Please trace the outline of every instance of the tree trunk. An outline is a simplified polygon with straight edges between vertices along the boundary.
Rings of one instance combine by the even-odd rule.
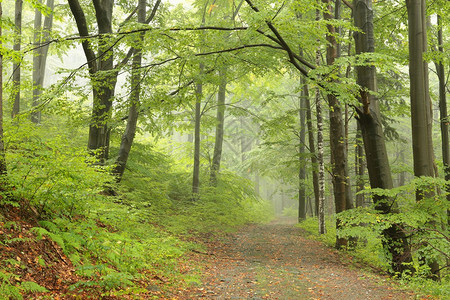
[[[141,32],[139,42],[136,48],[133,49],[134,55],[132,62],[131,87],[130,98],[130,105],[126,128],[124,133],[123,133],[118,157],[116,161],[116,165],[113,170],[113,174],[115,174],[117,182],[121,181],[124,172],[135,135],[139,113],[140,101],[140,97],[141,85],[140,87],[141,75],[142,53],[143,42],[145,34]],[[144,24],[146,17],[146,0],[139,0],[138,5],[138,22]]]
[[[13,119],[20,111],[20,93],[21,87],[20,89],[21,81],[21,62],[14,61],[13,66],[13,78],[12,85],[13,83],[12,94],[12,98],[13,106],[11,115]],[[13,49],[16,53],[21,51],[21,38],[22,24],[22,20],[23,0],[15,0],[15,35]]]
[[[220,166],[221,162],[224,133],[225,108],[226,92],[227,79],[226,78],[226,70],[221,70],[223,71],[219,72],[220,80],[219,88],[217,96],[217,107],[216,128],[214,150],[213,159],[210,172],[210,181],[211,185],[216,186],[217,182],[217,177],[220,170]]]
[[[424,54],[427,50],[427,40],[426,7],[425,0],[406,0],[408,15],[409,49],[410,98],[411,102],[412,144],[413,148],[414,174],[416,177],[427,176],[435,177],[433,148],[432,137],[432,121],[431,102],[428,87],[428,64],[424,59]],[[426,190],[416,190],[416,200],[420,201],[424,198],[433,196],[434,187],[430,187]],[[439,278],[439,267],[435,259],[427,262],[429,266],[433,277]]]
[[[91,122],[89,132],[88,149],[95,151],[100,151],[97,154],[99,161],[103,163],[109,157],[109,130],[108,123],[111,116],[111,111],[114,94],[116,77],[110,72],[113,68],[113,49],[108,42],[108,38],[100,38],[98,49],[98,71],[95,77],[94,90],[94,104],[92,110]],[[99,34],[112,34],[112,24],[113,0],[93,0],[98,28]]]
[[[201,126],[201,103],[203,92],[203,86],[201,82],[196,85],[196,95],[195,114],[195,118],[194,123],[195,121],[194,140],[194,157],[193,174],[193,178],[192,191],[194,200],[196,200],[198,196],[199,192],[200,178],[200,141],[201,143],[200,134],[201,134],[200,130]],[[200,68],[202,71],[203,67],[201,64]]]
[[[307,120],[308,138],[309,148],[311,155],[311,164],[313,184],[314,196],[315,201],[314,210],[314,215],[318,217],[319,205],[319,193],[318,174],[317,155],[315,147],[314,131],[313,127],[312,112],[311,105],[309,96],[306,99],[306,116]]]
[[[357,128],[356,140],[355,159],[355,164],[356,184],[356,207],[363,207],[364,203],[365,195],[361,193],[364,189],[364,185],[365,161],[362,137],[361,126],[358,121]]]
[[[306,100],[309,96],[309,94],[306,81],[302,75],[301,80],[302,90],[301,92],[299,110],[300,131],[299,142],[299,188],[298,190],[299,194],[298,221],[300,222],[306,219],[306,161],[305,157],[306,151],[305,152],[306,136]]]
[[[45,76],[45,72],[49,46],[46,45],[34,50],[33,65],[33,104],[32,104],[35,109],[39,104],[39,98],[42,92],[43,85]],[[44,25],[42,29],[42,13],[37,9],[35,10],[34,33],[34,43],[37,45],[47,42],[49,40],[50,32],[52,28],[53,18],[54,0],[47,0],[47,5],[52,11],[49,15],[45,17],[44,21]],[[41,114],[39,110],[34,110],[31,114],[31,118],[32,122],[39,124],[41,120]]]
[[[325,221],[325,181],[324,158],[323,133],[323,126],[322,109],[320,93],[319,89],[316,89],[316,103],[317,125],[317,147],[318,175],[318,209],[319,231],[320,234],[326,234]]]
[[[357,82],[360,86],[360,101],[362,105],[362,109],[358,111],[358,120],[361,127],[365,150],[370,183],[372,188],[392,189],[393,185],[381,121],[378,98],[373,94],[377,91],[376,80],[376,70],[374,66],[356,66]],[[383,231],[383,246],[390,254],[392,258],[391,264],[393,271],[401,273],[406,270],[414,271],[410,265],[404,265],[412,262],[410,248],[405,235],[400,225],[393,225]],[[354,18],[355,26],[362,30],[354,33],[355,40],[356,54],[374,52],[373,21],[372,0],[354,0]],[[376,209],[383,213],[393,213],[397,212],[397,205],[395,200],[375,194],[374,199]]]
[[[5,151],[3,135],[3,52],[0,51],[0,176],[3,176],[7,174],[7,171],[5,157]],[[2,47],[2,28],[0,25],[0,50]],[[0,1],[0,19],[2,19],[3,15],[2,4]],[[3,180],[0,184],[2,185],[4,184]]]
[[[89,127],[88,149],[97,156],[100,163],[102,163],[108,158],[109,152],[109,138],[110,130],[108,127],[117,78],[120,68],[126,64],[133,54],[133,49],[130,49],[124,59],[114,67],[113,64],[113,47],[108,42],[108,38],[100,38],[97,56],[93,51],[93,47],[89,39],[82,40],[82,45],[87,61],[93,89],[93,103],[90,128]],[[93,0],[97,22],[98,32],[106,34],[112,33],[112,16],[114,0]],[[69,5],[76,22],[80,37],[85,37],[89,36],[88,26],[84,12],[78,0],[68,0]],[[156,0],[152,12],[145,22],[147,24],[153,19],[162,0]]]
[[[441,137],[442,147],[442,154],[443,164],[444,168],[445,180],[450,181],[450,162],[449,139],[449,120],[447,112],[446,93],[446,84],[445,71],[444,64],[440,61],[435,63],[436,69],[439,81],[439,98],[440,120]],[[438,25],[438,50],[442,56],[444,55],[443,40],[443,33],[441,16],[439,14],[437,17]],[[447,185],[447,201],[450,202],[450,185]],[[448,218],[448,225],[450,225],[450,210],[447,210]]]
[[[407,0],[409,37],[409,53],[410,84],[411,114],[414,166],[414,175],[418,177],[423,176],[434,176],[433,158],[432,139],[431,133],[432,121],[430,98],[428,88],[428,65],[423,56],[427,49],[426,34],[425,5],[425,0]],[[417,200],[419,201],[427,194],[423,191],[417,191]]]
[[[317,147],[318,177],[318,216],[319,234],[326,234],[325,213],[325,179],[324,156],[323,127],[323,121],[322,110],[321,97],[319,88],[316,88],[315,95],[316,110],[317,128]],[[320,49],[317,49],[315,58],[317,67],[320,65],[320,55],[321,57]],[[320,21],[320,11],[316,9],[316,21]]]
[[[335,212],[339,213],[348,209],[352,208],[352,204],[350,194],[350,188],[348,172],[347,155],[345,148],[345,138],[344,121],[342,115],[342,111],[340,102],[334,94],[328,93],[327,98],[330,109],[329,111],[330,123],[330,139],[331,157],[333,180],[334,199],[335,205]],[[328,65],[333,65],[337,54],[337,44],[335,36],[335,29],[333,25],[329,24],[327,26],[328,31],[326,39],[328,43],[326,59]],[[330,22],[333,18],[331,14],[331,0],[324,0],[322,1],[328,5],[328,11],[324,13],[324,19]],[[348,244],[347,239],[336,237],[336,248],[340,249]],[[340,221],[338,217],[336,220],[336,228],[340,229]]]

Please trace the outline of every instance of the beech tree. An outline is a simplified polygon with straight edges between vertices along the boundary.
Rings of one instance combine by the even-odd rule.
[[[426,10],[426,4],[425,0],[406,0],[408,15],[409,67],[411,112],[412,140],[414,171],[414,176],[419,177],[426,176],[435,177],[433,141],[432,140],[432,120],[431,101],[429,93],[428,70],[428,64],[424,57],[427,50],[427,33]],[[416,189],[416,200],[419,201],[434,194],[434,187],[431,186],[425,189]],[[436,260],[431,259],[427,262],[434,277],[439,277],[439,266]]]
[[[86,58],[92,87],[93,101],[91,119],[89,127],[88,149],[95,152],[99,162],[103,163],[109,157],[110,131],[108,125],[111,115],[112,106],[118,75],[123,66],[127,64],[135,51],[131,48],[128,50],[123,58],[114,65],[114,53],[115,45],[119,42],[110,39],[107,35],[113,33],[112,29],[114,1],[110,0],[102,1],[98,0],[94,0],[93,4],[99,35],[97,53],[94,52],[94,48],[90,38],[89,27],[85,13],[78,0],[68,0],[69,6],[74,17],[80,37],[87,37],[81,41]],[[146,25],[153,19],[154,15],[159,7],[161,0],[157,0],[150,15],[145,21]],[[129,22],[130,16],[124,22]],[[130,15],[134,15],[135,11]]]
[[[352,201],[350,195],[351,190],[350,185],[348,170],[346,142],[343,114],[340,101],[334,93],[328,91],[327,96],[328,104],[330,108],[329,112],[330,122],[330,140],[332,172],[335,208],[337,214],[353,207]],[[331,1],[329,0],[322,0],[327,6],[328,11],[324,11],[324,20],[329,22],[327,25],[328,32],[326,38],[328,43],[327,47],[326,60],[329,66],[333,65],[337,57],[337,50],[338,46],[335,35],[336,31],[334,26],[330,23],[333,19]],[[347,245],[347,240],[342,238],[336,238],[336,247],[340,248]],[[340,226],[339,218],[336,219],[336,227],[339,228]]]
[[[11,115],[14,118],[20,112],[21,86],[21,60],[17,61],[14,61],[13,66],[13,86],[12,90],[13,92],[11,97],[13,105]],[[23,0],[16,0],[15,2],[14,25],[15,23],[14,41],[13,50],[20,53],[21,47],[22,23]]]
[[[136,44],[136,46],[132,48],[133,55],[131,70],[131,79],[129,103],[129,109],[127,122],[125,130],[122,136],[119,152],[113,172],[118,182],[120,181],[123,175],[136,132],[136,129],[139,115],[140,105],[141,81],[142,73],[141,69],[142,65],[142,49],[143,51],[145,32],[140,32]],[[137,10],[137,19],[138,23],[145,24],[146,16],[146,0],[139,0]]]
[[[3,123],[4,125],[3,118],[3,54],[2,47],[3,49],[2,36],[2,26],[0,26],[0,176],[2,176],[6,174],[7,168],[6,170],[5,152],[5,148],[3,134],[4,130]],[[2,4],[0,1],[0,20],[3,16]]]
[[[376,75],[376,68],[372,65],[370,61],[362,61],[356,68],[357,74],[357,82],[360,87],[360,91],[359,100],[362,106],[356,109],[358,116],[358,121],[361,128],[367,162],[367,166],[371,188],[391,189],[393,185],[386,147],[384,133],[381,122],[381,117],[378,98],[375,93],[377,92]],[[362,31],[354,32],[356,54],[361,55],[367,53],[373,53],[375,49],[373,34],[373,19],[372,0],[354,0],[353,5],[354,24]],[[392,261],[391,265],[394,272],[402,273],[406,270],[412,270],[411,264],[412,260],[411,252],[406,235],[403,231],[401,225],[395,224],[383,231],[383,245],[392,257]],[[398,206],[394,199],[381,195],[374,195],[374,201],[376,209],[385,214],[398,212]]]
[[[213,157],[211,166],[210,177],[210,181],[212,185],[217,185],[217,178],[220,168],[224,135],[225,109],[226,91],[227,81],[226,74],[228,73],[224,70],[219,72],[220,81],[217,96],[217,112],[216,119],[217,121],[215,133],[215,139]]]
[[[46,6],[50,11],[45,17],[43,27],[42,24],[42,12],[37,8],[35,9],[34,32],[34,41],[35,45],[39,45],[43,44],[43,46],[37,47],[33,52],[33,98],[33,108],[39,106],[39,98],[42,92],[45,75],[45,72],[49,45],[44,44],[49,41],[50,32],[52,28],[53,18],[54,0],[47,0]],[[40,123],[41,119],[41,114],[39,110],[32,110],[31,119],[35,123]]]

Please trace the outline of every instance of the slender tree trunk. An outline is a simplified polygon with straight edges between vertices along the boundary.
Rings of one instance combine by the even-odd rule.
[[[194,200],[196,200],[198,196],[199,192],[200,178],[200,148],[201,136],[200,138],[201,130],[200,132],[201,126],[201,102],[203,94],[203,86],[201,82],[196,85],[196,95],[195,114],[195,118],[194,123],[195,121],[194,140],[194,157],[193,174],[193,178],[192,191]],[[203,69],[202,65],[199,69]]]
[[[357,178],[356,187],[356,207],[363,207],[364,203],[365,195],[359,192],[364,191],[364,184],[365,162],[363,144],[361,126],[358,121],[357,128],[356,138],[355,161],[355,173]]]
[[[408,15],[409,49],[410,96],[411,102],[411,115],[414,168],[414,175],[417,177],[426,176],[435,177],[433,146],[432,139],[432,121],[431,102],[428,87],[428,64],[424,59],[424,55],[427,50],[427,40],[426,7],[425,0],[406,0]],[[419,201],[434,194],[434,187],[430,187],[426,190],[417,189],[416,193],[416,200]],[[432,259],[427,262],[434,278],[439,278],[439,266],[436,260]]]
[[[439,81],[439,98],[440,120],[441,135],[442,151],[442,156],[444,169],[445,179],[450,183],[450,162],[449,139],[449,120],[447,111],[446,94],[446,81],[444,63],[441,61],[435,63],[436,69]],[[442,56],[444,55],[443,40],[443,36],[442,19],[440,15],[437,16],[438,36],[438,50]],[[447,185],[447,201],[450,202],[450,185]],[[448,225],[450,225],[450,209],[447,210],[448,218]]]
[[[373,93],[377,91],[376,80],[376,70],[374,66],[356,66],[357,82],[361,86],[360,93],[360,101],[363,107],[358,111],[358,120],[361,127],[367,161],[370,183],[372,188],[392,189],[393,185],[382,126],[378,99]],[[391,264],[393,271],[401,273],[406,270],[414,271],[410,265],[412,261],[410,249],[406,236],[400,225],[395,224],[383,231],[383,246],[390,254],[392,260]],[[355,26],[362,30],[354,33],[357,54],[374,52],[373,21],[372,0],[354,0],[354,18]],[[391,199],[385,196],[375,195],[374,198],[376,209],[383,213],[393,213],[397,212],[397,205],[395,199]]]
[[[314,215],[318,217],[319,205],[319,194],[318,173],[317,156],[315,144],[313,124],[310,99],[308,96],[306,99],[306,113],[308,133],[308,139],[309,147],[311,155],[311,164],[313,184],[314,196],[315,201],[314,204]]]
[[[1,50],[0,53],[0,176],[2,176],[6,175],[7,171],[6,163],[5,158],[5,151],[3,135],[3,54]],[[0,25],[0,50],[2,47],[2,28]],[[0,19],[2,19],[3,15],[2,4],[0,1]],[[0,184],[4,184],[3,180]]]
[[[134,55],[132,62],[131,87],[130,100],[129,99],[130,105],[126,128],[122,136],[121,144],[119,149],[119,153],[113,173],[116,177],[117,183],[121,180],[124,172],[135,135],[139,113],[140,101],[140,97],[141,85],[140,87],[141,75],[142,53],[143,42],[145,34],[141,32],[140,36],[140,40],[136,48],[133,49]],[[138,5],[138,22],[144,24],[146,17],[146,0],[139,0]]]
[[[319,234],[326,234],[325,213],[325,178],[324,155],[323,123],[321,97],[319,88],[316,88],[315,93],[316,112],[317,124],[317,151],[318,173],[317,171],[318,179],[318,220]],[[319,66],[320,64],[320,55],[321,57],[320,49],[317,49],[316,54],[316,65]],[[319,10],[316,10],[316,21],[320,20],[320,14]]]
[[[221,162],[224,133],[225,108],[226,92],[227,79],[226,78],[226,70],[221,70],[223,71],[219,72],[220,80],[219,88],[217,96],[217,107],[216,128],[214,150],[213,159],[211,167],[210,176],[210,183],[215,187],[217,183],[217,177],[220,170],[220,166]]]
[[[301,91],[299,110],[300,131],[299,142],[299,188],[298,190],[299,194],[298,221],[300,222],[306,219],[306,161],[305,156],[306,152],[305,148],[306,140],[306,100],[309,96],[309,94],[306,81],[302,75],[301,79],[302,91]]]
[[[323,127],[322,108],[320,93],[319,89],[316,89],[316,103],[317,125],[317,147],[318,175],[318,209],[319,231],[320,234],[325,234],[326,230],[325,225],[325,180],[324,157]]]
[[[347,155],[345,148],[345,138],[344,121],[342,115],[342,111],[340,102],[334,94],[330,93],[327,95],[328,103],[330,108],[329,112],[330,122],[330,141],[333,182],[335,209],[336,213],[339,213],[348,209],[352,208],[352,202],[350,196],[350,188],[348,172]],[[329,24],[327,25],[328,33],[326,38],[328,43],[326,59],[328,65],[333,65],[336,57],[337,57],[337,44],[335,36],[335,29],[333,25]],[[324,0],[322,1],[328,5],[328,12],[324,12],[324,19],[330,22],[333,18],[331,14],[331,0]],[[339,249],[346,246],[348,242],[347,239],[336,237],[336,248]],[[336,228],[340,229],[340,221],[338,217],[336,220]]]
[[[37,107],[39,104],[39,98],[42,92],[45,75],[46,64],[49,46],[46,45],[41,47],[34,50],[33,65],[33,107]],[[37,9],[35,10],[34,33],[34,42],[36,45],[44,43],[48,41],[53,22],[53,18],[54,0],[47,0],[47,7],[53,11],[49,15],[45,17],[44,21],[44,25],[42,29],[42,13]],[[39,110],[34,110],[31,115],[32,122],[36,123],[40,123],[41,119],[41,114]],[[42,0],[39,1],[41,4]]]
[[[13,104],[11,117],[14,118],[20,111],[20,94],[21,90],[20,86],[21,82],[21,62],[14,61],[13,66],[13,77],[12,100]],[[21,52],[21,42],[22,20],[23,0],[15,0],[15,36],[13,48],[14,52]]]

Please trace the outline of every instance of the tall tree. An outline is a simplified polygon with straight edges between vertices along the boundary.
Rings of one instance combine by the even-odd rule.
[[[313,125],[312,114],[311,102],[309,96],[306,99],[306,117],[307,121],[308,139],[309,148],[311,156],[311,164],[313,184],[314,196],[315,202],[314,211],[314,215],[318,217],[319,205],[319,189],[318,170],[318,166],[316,149],[315,142]]]
[[[94,151],[101,163],[108,158],[110,141],[109,137],[110,131],[108,124],[110,118],[117,77],[122,67],[126,65],[133,54],[133,49],[130,48],[123,59],[113,66],[114,45],[119,41],[110,41],[105,35],[112,32],[113,0],[93,0],[94,7],[98,30],[100,36],[98,46],[97,53],[94,52],[94,48],[89,38],[82,40],[82,45],[86,58],[92,86],[93,90],[93,103],[91,117],[91,122],[89,128],[88,149]],[[81,37],[89,37],[89,28],[84,11],[78,0],[68,0],[69,6],[76,22],[78,31]],[[154,7],[150,15],[145,21],[146,24],[152,20],[162,0],[156,0]],[[129,16],[126,21],[130,20]]]
[[[0,26],[0,176],[5,175],[7,170],[6,167],[5,155],[5,151],[3,135],[3,51],[1,51],[3,46],[2,43],[2,26]],[[0,1],[0,19],[2,19],[3,15],[2,4]]]
[[[325,213],[325,178],[324,155],[324,147],[323,128],[323,124],[322,105],[321,100],[320,89],[317,87],[315,91],[316,114],[317,122],[317,151],[318,173],[318,224],[319,234],[326,234]],[[318,66],[320,65],[321,52],[319,47],[316,51],[315,61]],[[318,9],[316,9],[316,21],[320,21],[320,13]]]
[[[347,155],[345,143],[345,132],[341,106],[340,102],[334,93],[328,91],[327,98],[329,107],[330,127],[330,140],[333,186],[335,202],[335,212],[340,213],[353,207],[350,195],[350,187],[348,170]],[[328,43],[327,48],[326,61],[329,66],[333,65],[337,56],[337,51],[336,30],[332,23],[333,19],[332,11],[331,0],[322,0],[328,9],[324,13],[324,20],[327,21],[327,28],[328,32],[326,38]],[[347,245],[347,239],[336,237],[336,246],[338,249]],[[340,228],[340,222],[338,217],[336,223],[336,228]]]
[[[299,202],[298,213],[298,220],[299,222],[306,219],[306,161],[305,157],[306,149],[305,144],[306,146],[306,106],[307,102],[306,98],[309,98],[309,94],[307,84],[305,79],[302,75],[301,80],[301,84],[302,88],[301,93],[299,100],[299,121],[300,125],[299,144],[299,179],[298,198]]]
[[[438,77],[439,83],[439,99],[440,121],[441,136],[442,150],[442,156],[443,164],[444,168],[445,180],[450,181],[450,161],[449,138],[449,122],[447,110],[446,95],[446,82],[445,69],[443,61],[444,50],[443,29],[442,18],[439,14],[437,17],[438,35],[437,39],[438,49],[437,49],[440,59],[435,61],[435,65]],[[450,202],[450,184],[447,187],[447,201]],[[447,210],[448,218],[448,223],[450,226],[450,209]]]
[[[49,45],[45,45],[41,47],[37,47],[34,51],[33,64],[33,107],[37,107],[39,104],[39,98],[42,92],[45,74],[45,71]],[[35,45],[39,45],[48,41],[53,22],[53,18],[54,0],[47,0],[46,4],[51,13],[45,16],[43,28],[42,25],[42,13],[39,9],[35,8],[34,33],[34,41]],[[39,110],[34,110],[31,115],[31,120],[35,123],[40,123],[41,119],[41,114]],[[42,0],[38,2],[42,3]]]
[[[126,128],[122,136],[118,157],[116,160],[116,164],[113,170],[113,173],[116,177],[117,182],[121,181],[136,132],[140,104],[141,80],[142,51],[144,42],[145,33],[141,32],[136,42],[136,46],[132,48],[134,55],[132,60],[131,81],[130,89],[131,88],[129,103],[129,111],[127,121]],[[146,0],[139,0],[137,14],[138,23],[145,24],[146,16]]]
[[[216,185],[217,181],[217,176],[220,169],[221,160],[222,154],[222,150],[224,135],[225,108],[226,92],[227,81],[226,74],[226,70],[221,70],[219,73],[220,79],[219,88],[217,96],[217,114],[216,119],[217,121],[215,135],[214,151],[210,174],[210,181],[212,185]]]
[[[220,170],[220,166],[222,157],[222,152],[224,136],[225,108],[226,110],[225,102],[226,98],[227,76],[227,67],[222,67],[219,72],[220,81],[219,84],[219,88],[217,96],[217,102],[216,127],[214,148],[213,159],[211,166],[210,175],[210,183],[214,186],[217,182],[217,177]],[[233,23],[235,19],[244,1],[245,0],[241,0],[237,7],[234,7],[234,2],[232,13],[231,20]],[[226,39],[230,38],[228,33],[225,37]],[[257,187],[259,190],[259,184],[257,179]],[[256,178],[258,179],[258,175]]]
[[[195,107],[194,124],[194,155],[193,176],[192,191],[194,200],[198,197],[200,184],[200,151],[201,135],[200,137],[201,131],[201,117],[202,115],[201,110],[201,106],[203,94],[203,83],[199,81],[196,85],[195,95],[196,99]],[[200,68],[200,74],[203,69],[203,65],[201,63]]]
[[[431,100],[429,94],[428,71],[428,64],[423,57],[427,50],[427,36],[426,5],[425,0],[406,0],[408,15],[409,66],[411,112],[412,140],[414,167],[414,175],[417,177],[428,176],[435,177],[433,144],[432,137],[432,121]],[[432,196],[434,192],[432,186],[427,189],[416,189],[416,200],[420,201],[426,197]],[[439,267],[436,261],[434,260],[428,262],[432,274],[437,278],[439,275]]]
[[[392,189],[393,183],[386,148],[383,128],[382,128],[380,111],[378,99],[375,94],[377,92],[376,79],[376,69],[370,62],[366,62],[356,67],[357,75],[357,82],[360,86],[360,95],[359,100],[361,104],[361,109],[357,109],[359,123],[361,128],[368,169],[370,183],[372,188]],[[394,224],[383,231],[383,245],[386,250],[390,254],[392,261],[391,265],[394,272],[401,273],[406,270],[412,270],[411,264],[412,260],[410,249],[406,236],[400,225]],[[374,53],[373,19],[372,0],[354,0],[354,24],[361,30],[354,33],[356,54],[369,53]],[[380,195],[374,195],[374,201],[376,209],[383,213],[393,213],[398,212],[396,200]]]
[[[363,193],[361,193],[364,189],[364,185],[365,161],[363,145],[362,137],[361,126],[358,121],[357,128],[356,136],[355,157],[355,163],[356,185],[356,196],[355,194],[356,202],[355,200],[356,207],[363,207],[365,197]]]
[[[13,66],[13,79],[12,84],[13,82],[12,95],[12,104],[13,102],[12,113],[11,115],[13,119],[20,111],[20,101],[21,93],[20,95],[21,75],[21,61],[14,61]],[[14,31],[15,36],[14,41],[13,50],[20,53],[21,47],[22,21],[23,0],[16,0],[15,3],[15,33]]]
[[[93,102],[91,120],[89,131],[88,150],[98,151],[97,156],[101,163],[108,158],[109,144],[109,133],[108,122],[110,115],[115,86],[114,77],[111,72],[113,68],[113,48],[108,46],[108,39],[104,37],[100,37],[98,45],[98,51],[96,55],[93,46],[89,39],[82,40],[82,45],[87,61],[93,89]],[[93,0],[98,30],[98,34],[112,34],[112,24],[113,0]],[[76,22],[80,37],[88,37],[89,33],[87,20],[84,12],[78,0],[68,0],[69,5]]]

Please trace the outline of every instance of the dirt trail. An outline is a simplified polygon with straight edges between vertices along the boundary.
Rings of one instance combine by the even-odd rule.
[[[343,255],[316,242],[305,238],[306,234],[302,229],[295,227],[293,222],[288,222],[284,219],[267,225],[251,225],[234,234],[227,236],[219,243],[210,244],[209,254],[196,254],[194,260],[206,261],[203,284],[183,295],[178,295],[177,299],[329,299],[416,299],[412,293],[397,290],[383,277],[360,270]]]

